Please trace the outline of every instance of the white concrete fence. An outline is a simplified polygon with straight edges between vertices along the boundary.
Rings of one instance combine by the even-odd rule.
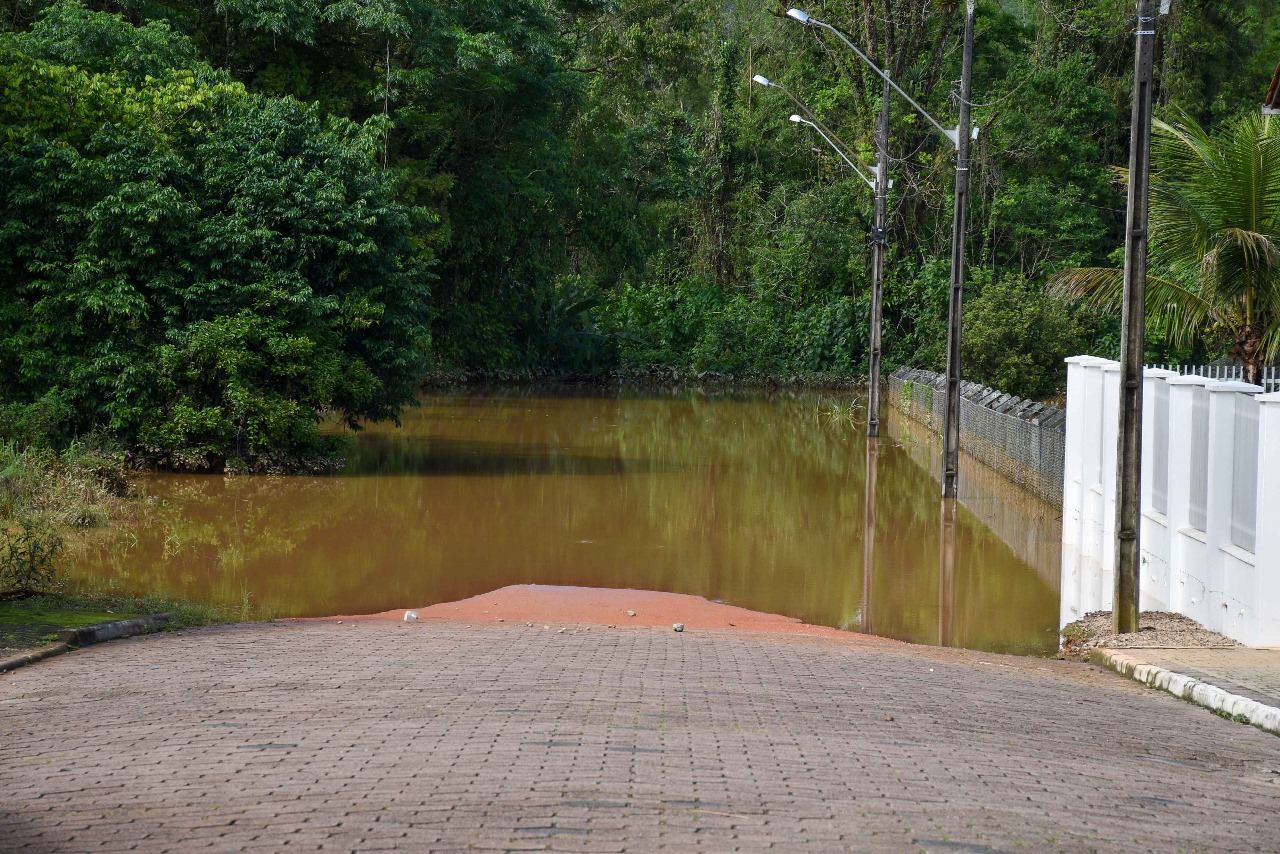
[[[1143,411],[1140,609],[1176,611],[1250,646],[1280,646],[1280,393],[1264,393],[1261,386],[1149,368],[1144,373]],[[1090,611],[1112,609],[1114,582],[1116,471],[1120,367],[1117,362],[1089,356],[1068,358],[1063,516],[1060,624],[1064,626]]]

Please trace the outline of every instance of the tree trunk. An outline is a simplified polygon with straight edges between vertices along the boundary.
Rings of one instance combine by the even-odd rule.
[[[1243,367],[1244,381],[1251,384],[1257,385],[1261,385],[1261,369],[1262,367],[1256,359],[1247,359],[1243,361]]]
[[[386,74],[384,92],[384,117],[389,117],[389,109],[391,78],[391,39],[389,35],[386,40],[386,65],[385,70]],[[385,171],[389,164],[389,139],[390,129],[389,124],[384,128],[384,143],[382,155],[382,167]]]
[[[1236,360],[1240,361],[1243,366],[1244,381],[1255,385],[1259,384],[1262,375],[1263,361],[1261,357],[1261,348],[1265,327],[1261,321],[1255,321],[1240,329],[1237,334],[1235,343],[1230,355]]]

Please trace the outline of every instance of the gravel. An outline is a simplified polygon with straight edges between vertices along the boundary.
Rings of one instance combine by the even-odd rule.
[[[1097,647],[1112,649],[1189,649],[1202,648],[1217,649],[1240,647],[1239,643],[1225,636],[1207,629],[1197,622],[1181,614],[1167,612],[1147,611],[1140,614],[1139,631],[1120,635],[1112,634],[1112,614],[1109,610],[1086,613],[1083,618],[1068,625],[1062,629],[1063,642],[1060,657],[1071,660],[1087,660],[1090,649]]]

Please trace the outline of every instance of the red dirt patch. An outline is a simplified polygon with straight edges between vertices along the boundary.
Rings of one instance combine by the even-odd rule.
[[[681,622],[688,630],[723,629],[810,635],[851,637],[851,633],[827,627],[810,625],[793,618],[713,602],[698,596],[644,590],[534,585],[513,585],[467,599],[420,608],[400,609],[369,615],[313,618],[322,622],[351,621],[402,620],[406,610],[415,610],[421,620],[439,620],[481,622],[534,622],[555,627],[566,624],[582,624],[606,626],[666,626]],[[635,611],[635,617],[628,616],[627,611]]]

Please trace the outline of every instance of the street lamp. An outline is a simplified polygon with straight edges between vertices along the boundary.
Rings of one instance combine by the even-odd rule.
[[[808,119],[806,123],[818,130],[833,148],[848,162],[848,158],[842,153],[848,148],[807,106],[791,92],[783,86],[762,75],[753,75],[752,81],[764,87],[776,89],[783,93]]]
[[[966,0],[959,116],[955,129],[946,128],[926,111],[846,36],[838,29],[813,17],[799,9],[788,9],[787,16],[805,26],[821,28],[835,35],[878,75],[954,145],[957,153],[953,223],[951,274],[948,321],[947,377],[943,445],[943,499],[956,499],[957,493],[959,438],[960,350],[964,272],[964,255],[967,209],[970,142],[977,136],[977,127],[971,127],[970,116],[975,0]]]
[[[792,114],[790,118],[790,122],[807,125],[813,128],[826,140],[829,145],[859,177],[869,187],[874,190],[876,186],[876,180],[866,175],[817,124],[797,114]],[[878,178],[879,166],[867,167]],[[892,180],[889,185],[892,186]]]
[[[786,14],[790,18],[804,25],[822,28],[832,33],[849,47],[855,54],[890,86],[896,91],[923,117],[928,121],[957,148],[959,148],[960,124],[955,128],[946,128],[922,107],[883,70],[837,28],[811,16],[799,9],[791,8]],[[972,128],[973,139],[977,138],[977,128]]]
[[[812,125],[875,193],[875,217],[871,241],[873,249],[873,271],[871,315],[869,325],[869,379],[867,421],[868,437],[879,437],[881,328],[882,323],[884,258],[887,241],[886,217],[887,193],[893,183],[887,175],[888,82],[885,86],[884,101],[877,136],[878,164],[870,169],[875,178],[874,183],[857,167],[833,139],[834,135],[789,91],[761,75],[754,75],[753,81],[765,87],[778,88],[814,121],[808,121],[796,114],[791,117],[792,121]]]
[[[751,80],[756,83],[767,88],[775,88],[784,93],[809,118],[796,114],[790,115],[790,121],[813,127],[827,142],[830,146],[869,187],[875,188],[874,180],[868,177],[850,158],[846,152],[850,149],[831,132],[808,107],[786,88],[757,73]],[[867,167],[878,179],[880,170],[879,166]]]

